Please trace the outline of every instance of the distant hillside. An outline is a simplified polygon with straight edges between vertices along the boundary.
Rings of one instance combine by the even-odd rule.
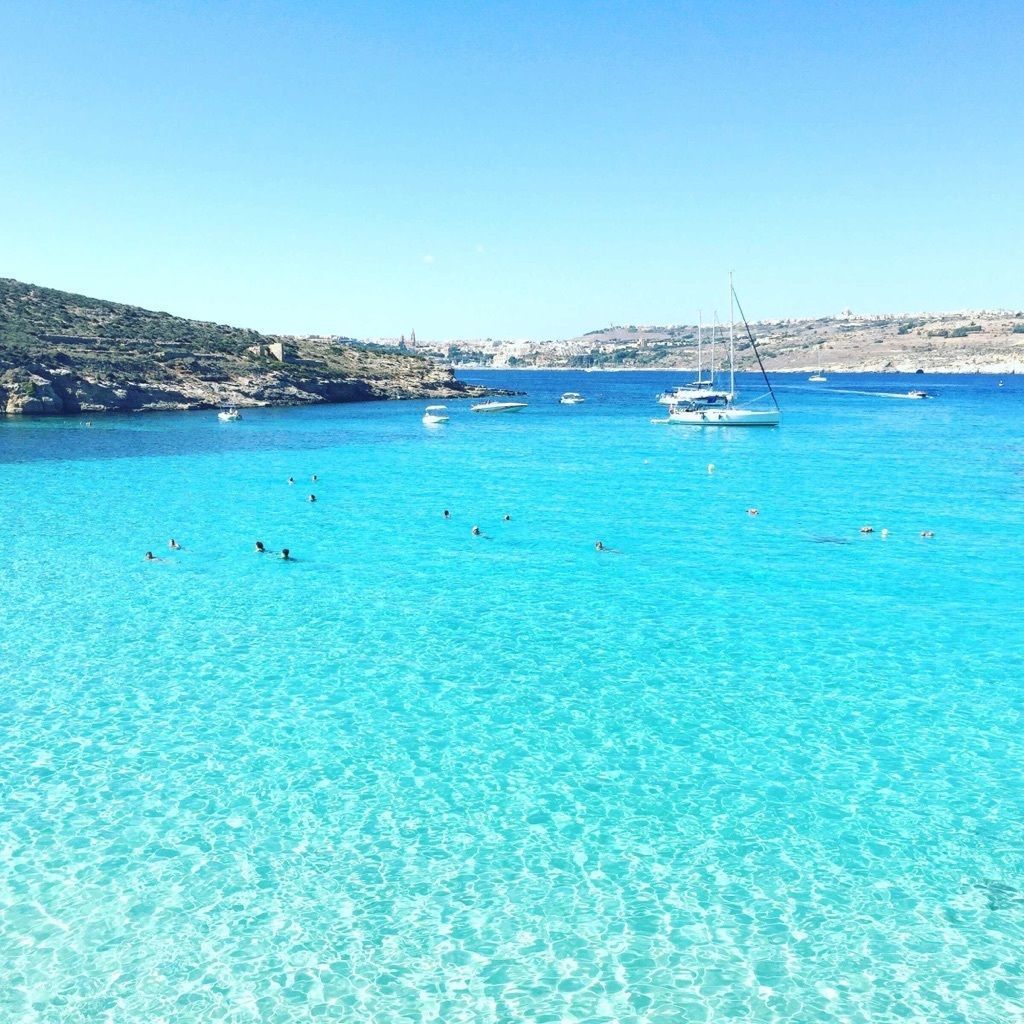
[[[750,324],[766,368],[779,372],[808,372],[818,366],[835,371],[870,372],[926,370],[932,372],[969,373],[980,372],[1003,373],[1024,372],[1024,312],[981,311],[970,313],[934,313],[861,316],[848,313],[833,317],[764,321]],[[418,350],[459,365],[565,368],[673,368],[697,366],[697,325],[631,325],[599,329],[572,339],[537,342],[480,340],[433,345],[421,343]],[[745,370],[755,367],[754,355],[741,324],[737,333],[737,366]],[[717,365],[723,365],[727,329],[718,328]],[[703,360],[708,366],[710,330],[705,324]]]
[[[372,350],[336,338],[275,338],[250,330],[194,320],[0,278],[0,413],[53,414],[108,411],[207,408],[219,405],[286,405],[419,397],[459,397],[482,392],[455,380],[450,369],[404,353]]]

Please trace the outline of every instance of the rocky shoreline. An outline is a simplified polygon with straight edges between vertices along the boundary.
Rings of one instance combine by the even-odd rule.
[[[49,416],[120,412],[173,411],[208,409],[229,405],[242,408],[340,403],[401,399],[454,399],[478,397],[494,393],[489,389],[459,382],[449,368],[429,367],[420,372],[406,372],[393,377],[373,379],[327,375],[296,375],[284,370],[270,370],[218,379],[184,376],[178,379],[147,379],[140,375],[111,374],[96,376],[62,368],[56,369],[38,367],[9,369],[0,374],[0,410],[7,415]]]

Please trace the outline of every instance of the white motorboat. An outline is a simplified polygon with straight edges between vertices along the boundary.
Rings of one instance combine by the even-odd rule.
[[[527,403],[517,402],[500,402],[496,401],[492,402],[481,403],[471,406],[471,412],[478,413],[506,413],[517,412],[527,407]]]
[[[720,405],[697,401],[680,402],[670,406],[666,423],[702,426],[778,426],[781,422],[781,411],[770,382],[765,371],[754,339],[741,306],[740,311],[751,347],[757,359],[767,390],[767,397],[771,398],[773,408],[751,408],[736,404],[734,322],[733,304],[738,303],[730,276],[729,384],[728,400]]]
[[[218,419],[223,422],[227,422],[238,421],[242,419],[240,412],[232,406],[231,408],[219,411],[218,414]]]
[[[432,405],[427,407],[422,418],[422,422],[427,425],[436,425],[448,422],[449,418],[445,405]]]
[[[581,404],[585,402],[584,398],[581,394],[574,392],[565,392],[560,399],[560,404],[569,405]]]
[[[906,397],[913,399],[926,399],[931,397],[929,393],[923,390],[915,389],[908,392]]]

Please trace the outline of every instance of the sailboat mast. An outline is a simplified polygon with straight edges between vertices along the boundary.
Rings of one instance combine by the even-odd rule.
[[[714,384],[716,364],[715,358],[716,331],[718,323],[716,310],[713,315],[710,363],[711,368],[710,375],[712,384]]]
[[[699,384],[702,379],[702,311],[699,310],[698,335],[698,363],[697,380]]]
[[[730,393],[735,394],[734,348],[734,305],[733,274],[731,270],[729,275],[730,295],[730,319],[729,342],[730,374]]]

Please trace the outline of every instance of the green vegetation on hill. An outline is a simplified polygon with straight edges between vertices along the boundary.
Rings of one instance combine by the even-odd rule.
[[[422,358],[376,346],[360,346],[339,338],[275,338],[250,330],[185,318],[0,278],[0,414],[55,414],[91,411],[202,408],[228,403],[243,405],[283,405],[409,397],[458,397],[482,392],[454,380],[450,368],[437,366]],[[282,341],[285,357],[280,360],[268,346]]]
[[[255,331],[177,317],[170,314],[23,283],[12,279],[0,279],[0,345],[36,349],[38,340],[51,337],[144,341],[178,345],[197,351],[240,354],[252,345],[271,340]]]

